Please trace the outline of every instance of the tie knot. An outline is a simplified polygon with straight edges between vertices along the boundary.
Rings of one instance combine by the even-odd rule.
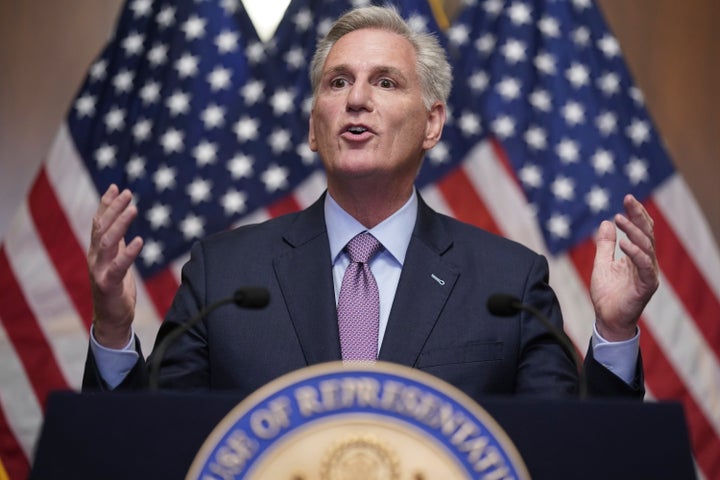
[[[363,263],[367,264],[370,259],[382,248],[381,244],[373,235],[368,232],[363,232],[350,240],[346,246],[346,250],[352,263]]]

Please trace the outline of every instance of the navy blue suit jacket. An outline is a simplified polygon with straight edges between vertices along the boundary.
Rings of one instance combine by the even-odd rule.
[[[548,284],[548,266],[545,258],[518,244],[433,211],[420,198],[418,214],[378,359],[413,367],[442,378],[476,399],[492,394],[572,395],[577,392],[578,377],[572,361],[537,320],[524,313],[504,319],[487,312],[486,303],[491,293],[506,292],[544,311],[557,325],[563,325],[557,298]],[[161,387],[188,390],[231,389],[245,396],[280,375],[306,366],[341,359],[330,254],[322,198],[306,210],[215,235],[195,244],[182,274],[182,283],[158,335],[157,343],[176,325],[187,321],[204,306],[233,294],[238,287],[252,285],[268,287],[271,299],[267,308],[260,310],[241,310],[230,304],[219,309],[186,334],[168,350],[160,370]],[[642,374],[638,375],[635,386],[628,386],[594,360],[589,350],[584,366],[592,394],[642,395]],[[141,388],[147,384],[147,370],[143,356],[119,388]],[[104,388],[90,353],[84,377],[84,389]]]

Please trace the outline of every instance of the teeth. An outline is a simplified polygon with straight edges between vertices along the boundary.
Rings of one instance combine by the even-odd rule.
[[[349,131],[354,134],[359,134],[364,132],[368,130],[367,129],[363,127],[359,127],[359,126],[357,127],[351,127],[350,126]]]

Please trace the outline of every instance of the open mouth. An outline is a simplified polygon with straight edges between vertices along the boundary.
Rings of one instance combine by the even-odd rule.
[[[348,132],[353,134],[358,135],[362,134],[368,131],[368,128],[361,126],[352,126],[347,129]]]

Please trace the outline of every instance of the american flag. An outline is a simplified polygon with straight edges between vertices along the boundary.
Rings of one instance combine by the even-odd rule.
[[[141,235],[147,242],[134,270],[140,279],[135,327],[145,348],[152,346],[155,332],[178,284],[179,270],[192,242],[212,232],[277,216],[310,205],[324,189],[324,176],[306,141],[310,94],[307,67],[316,41],[342,11],[367,1],[292,0],[272,40],[262,43],[240,1],[130,0],[123,9],[113,38],[91,68],[43,165],[0,248],[0,477],[26,478],[42,420],[46,396],[51,390],[79,388],[86,353],[92,306],[85,258],[92,216],[102,193],[112,181],[134,191],[140,214],[130,235]],[[590,336],[594,314],[587,291],[594,252],[593,233],[600,221],[621,210],[623,194],[630,192],[642,200],[653,216],[662,275],[660,288],[641,318],[641,347],[645,364],[648,399],[682,401],[700,476],[720,478],[720,254],[689,191],[674,169],[625,65],[618,45],[592,0],[467,0],[459,17],[447,26],[440,10],[420,0],[396,2],[414,28],[435,31],[447,48],[455,76],[448,123],[441,143],[428,153],[417,182],[422,194],[437,210],[522,242],[549,257],[552,283],[563,306],[567,332],[583,352]]]

